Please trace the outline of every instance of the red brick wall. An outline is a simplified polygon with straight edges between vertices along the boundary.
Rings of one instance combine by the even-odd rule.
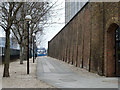
[[[116,23],[116,25],[120,25],[120,22],[117,20],[120,20],[120,2],[114,3],[113,2],[111,3],[104,2],[98,3],[91,2],[89,3],[88,3],[79,11],[69,23],[57,34],[49,43],[48,55],[55,58],[59,59],[72,64],[78,67],[84,68],[92,72],[98,73],[100,75],[110,76],[114,76],[113,73],[115,69],[113,57],[113,52],[114,52],[112,48],[114,44],[114,42],[110,42],[114,39],[112,36],[109,36],[114,34],[114,33],[108,34],[108,29],[112,23]],[[111,45],[109,44],[112,43]]]

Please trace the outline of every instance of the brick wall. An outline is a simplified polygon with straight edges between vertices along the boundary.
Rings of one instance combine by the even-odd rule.
[[[114,68],[116,67],[111,63],[114,63],[112,58],[112,60],[109,59],[113,57],[111,56],[109,56],[107,49],[108,49],[110,42],[108,42],[110,38],[107,37],[109,37],[108,32],[109,27],[113,24],[111,23],[115,23],[117,24],[112,26],[115,27],[117,26],[115,25],[120,25],[120,21],[119,23],[120,17],[120,2],[113,3],[103,2],[99,3],[101,2],[94,3],[96,2],[89,2],[71,19],[69,23],[66,24],[63,28],[49,43],[48,55],[54,58],[56,58],[64,61],[74,65],[78,67],[84,68],[89,71],[96,73],[100,74],[98,75],[113,76]],[[112,48],[111,50],[110,48],[110,52],[113,52]]]

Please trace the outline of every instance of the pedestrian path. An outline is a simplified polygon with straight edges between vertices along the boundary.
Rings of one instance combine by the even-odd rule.
[[[58,88],[118,88],[118,78],[113,77],[111,78],[102,77],[97,75],[93,73],[87,72],[88,71],[81,69],[83,70],[76,71],[78,70],[74,71],[74,68],[76,68],[76,67],[72,67],[66,63],[56,59],[49,57],[40,57],[38,58],[37,69],[37,77],[38,79],[43,81]]]

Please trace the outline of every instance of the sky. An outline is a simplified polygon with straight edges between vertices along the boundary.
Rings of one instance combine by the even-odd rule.
[[[1,26],[0,29],[0,37],[4,37],[5,36],[5,32],[3,30]]]
[[[65,4],[64,0],[60,0],[56,3],[55,8],[52,9],[53,13],[48,22],[49,23],[50,23],[48,27],[44,28],[43,33],[43,35],[37,38],[39,39],[37,44],[38,47],[41,47],[48,48],[48,41],[49,41],[63,28],[65,24]],[[40,44],[39,42],[40,40],[41,42]]]

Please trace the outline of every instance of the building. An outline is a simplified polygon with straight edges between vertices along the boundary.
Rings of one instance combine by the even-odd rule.
[[[19,44],[18,44],[16,40],[12,40],[12,38],[10,38],[10,60],[14,59],[19,58],[20,52]],[[5,50],[5,42],[6,38],[4,37],[0,37],[0,58],[1,58],[0,62],[3,61],[4,63]]]
[[[91,72],[98,73],[96,74],[107,76],[120,76],[120,15],[120,2],[87,2],[62,29],[59,33],[55,35],[55,37],[50,40],[48,44],[48,56],[59,59],[74,65],[78,67],[83,68]]]
[[[65,24],[67,24],[75,15],[85,4],[86,3],[87,3],[87,1],[85,2],[80,2],[77,0],[65,0]]]
[[[13,49],[20,49],[19,45],[15,39],[14,41],[11,37],[10,39],[10,48]],[[7,38],[3,37],[0,37],[0,47],[5,47],[5,39]]]

